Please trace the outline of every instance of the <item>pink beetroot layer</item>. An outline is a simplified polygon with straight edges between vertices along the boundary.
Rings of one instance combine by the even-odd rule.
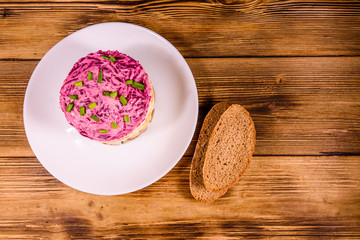
[[[134,131],[145,120],[146,116],[152,96],[152,92],[150,82],[147,74],[139,62],[128,56],[117,51],[109,51],[103,52],[101,50],[95,53],[91,53],[76,62],[64,82],[60,92],[60,106],[67,120],[72,126],[78,130],[80,134],[91,139],[99,141],[109,141],[121,139]],[[127,79],[146,85],[144,90],[138,89],[126,83]],[[103,91],[118,92],[118,96],[115,98],[103,95]],[[127,99],[127,105],[123,106],[118,98],[122,95]],[[75,103],[71,112],[66,112],[66,108],[70,102]],[[86,112],[84,116],[80,115],[80,106],[86,106]],[[98,77],[101,68],[103,72],[102,83],[98,83]],[[115,63],[100,56],[115,57]],[[89,104],[94,102],[98,105],[94,108],[89,110]],[[78,95],[79,100],[70,99],[69,95]],[[89,116],[94,115],[100,119],[98,123]],[[88,73],[93,72],[93,80],[88,80]],[[83,85],[76,87],[74,83],[82,80]],[[125,114],[129,116],[130,121],[126,123],[124,119]],[[118,127],[115,130],[111,125],[112,121],[116,123]],[[98,129],[106,129],[107,133],[100,133]]]

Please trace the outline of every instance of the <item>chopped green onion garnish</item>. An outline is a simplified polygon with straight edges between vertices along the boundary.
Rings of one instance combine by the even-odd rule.
[[[93,74],[94,73],[90,72],[88,74],[88,80],[93,80]]]
[[[83,84],[83,82],[81,81],[77,81],[79,82],[75,82],[74,84],[76,87],[84,85]]]
[[[125,97],[122,95],[120,97],[120,103],[121,101],[122,105],[126,106],[124,105],[127,105],[127,101]]]
[[[114,63],[116,60],[111,54],[110,59],[110,61]]]
[[[81,106],[80,109],[80,115],[83,116],[85,115],[85,106]]]
[[[117,97],[118,93],[119,92],[115,91],[110,93],[110,97],[113,98]]]
[[[106,96],[110,96],[110,92],[108,91],[103,91],[103,95]]]
[[[70,100],[71,99],[78,100],[78,95],[69,95]]]
[[[100,57],[107,60],[110,60],[110,58],[106,56],[102,55]]]
[[[94,115],[91,115],[90,117],[97,122],[99,122],[99,118]]]
[[[142,90],[144,90],[145,87],[144,84],[136,82],[133,82],[131,85],[136,88]]]
[[[96,107],[97,106],[96,102],[91,102],[93,103],[89,104],[89,108],[92,109]]]
[[[98,79],[98,83],[102,83],[103,74],[103,70],[101,69],[100,68]]]
[[[112,122],[111,125],[115,130],[118,126],[115,122]]]
[[[127,79],[126,84],[129,85],[133,84],[133,80],[128,80]]]
[[[107,133],[107,130],[105,129],[99,129],[99,132],[102,133]]]
[[[75,104],[71,102],[67,105],[66,112],[71,112],[72,109],[74,105]]]
[[[128,115],[125,115],[124,117],[124,121],[127,122],[131,121],[130,120]]]

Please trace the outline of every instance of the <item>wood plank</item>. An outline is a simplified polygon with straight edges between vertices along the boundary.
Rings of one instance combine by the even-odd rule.
[[[356,239],[360,237],[360,156],[323,156],[321,157],[255,157],[240,182],[230,189],[228,193],[213,203],[207,204],[198,203],[190,195],[188,177],[190,169],[191,157],[184,157],[175,168],[159,181],[141,190],[129,194],[117,196],[96,196],[71,189],[50,176],[35,158],[0,158],[0,238],[29,239],[41,238],[66,239],[74,237],[86,239],[141,238],[208,238],[223,237],[234,238],[242,237],[283,239],[336,238]]]
[[[36,67],[37,61],[22,62],[6,61],[0,61],[0,111],[3,116],[0,122],[0,140],[1,138],[0,149],[1,155],[10,156],[34,156],[26,137],[23,121],[23,103],[27,84],[34,69]]]
[[[117,2],[112,1],[62,2],[47,1],[42,3],[30,1],[26,3],[22,1],[16,2],[0,1],[0,33],[1,59],[39,59],[54,45],[69,34],[87,26],[102,22],[117,21],[128,22],[140,25],[150,29],[160,34],[174,44],[185,57],[234,56],[285,56],[360,55],[360,7],[358,3],[319,1],[273,1],[243,1],[231,3],[224,1],[209,1],[205,2],[191,1],[125,1]]]
[[[254,120],[257,132],[256,155],[351,155],[360,154],[360,57],[338,57],[336,58],[247,58],[187,59],[195,77],[199,95],[200,112],[197,128],[192,142],[185,155],[192,155],[204,116],[216,102],[223,101],[242,104],[248,109]],[[27,141],[24,130],[22,116],[23,99],[28,81],[37,61],[0,61],[0,96],[0,111],[4,114],[0,124],[0,156],[34,156]]]
[[[254,120],[257,132],[257,142],[255,154],[262,155],[311,155],[340,153],[349,154],[358,154],[360,149],[360,124],[360,83],[359,79],[360,63],[360,58],[304,58],[234,59],[230,58],[213,60],[201,59],[188,61],[194,73],[198,89],[200,103],[204,107],[201,114],[202,117],[214,103],[223,100],[244,105],[249,111]]]

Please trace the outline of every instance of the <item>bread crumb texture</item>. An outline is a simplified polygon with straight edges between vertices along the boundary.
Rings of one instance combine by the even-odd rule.
[[[203,170],[203,179],[206,189],[217,192],[230,187],[238,181],[248,166],[255,148],[255,138],[256,136],[255,127],[249,113],[241,106],[237,104],[233,104],[222,114],[211,135],[209,140],[205,155]]]

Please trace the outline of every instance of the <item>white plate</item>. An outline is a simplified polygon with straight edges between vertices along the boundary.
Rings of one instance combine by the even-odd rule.
[[[190,69],[182,56],[171,43],[159,35],[145,28],[136,25],[124,23],[104,23],[91,26],[78,31],[65,38],[54,46],[42,59],[37,66],[32,75],[27,88],[24,103],[24,122],[26,134],[33,151],[43,166],[56,178],[70,187],[89,193],[103,195],[112,195],[123,194],[138,190],[153,183],[162,177],[172,169],[182,157],[190,143],[194,133],[198,115],[198,96],[195,82]],[[75,62],[89,53],[100,50],[118,50],[138,60],[148,74],[155,92],[155,110],[152,122],[148,125],[148,129],[138,137],[128,143],[117,146],[108,146],[81,136],[66,120],[64,115],[59,106],[59,92],[64,80]]]

